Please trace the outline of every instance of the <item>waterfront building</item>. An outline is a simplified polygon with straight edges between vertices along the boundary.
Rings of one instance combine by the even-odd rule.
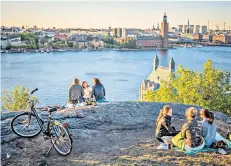
[[[142,48],[155,47],[162,47],[162,37],[160,36],[155,36],[151,35],[153,36],[148,35],[150,36],[144,35],[140,35],[136,37],[136,44],[138,48]]]
[[[68,39],[68,35],[66,34],[57,33],[56,35],[55,33],[55,39],[63,40],[67,40]]]
[[[162,47],[164,48],[168,48],[168,36],[169,22],[168,24],[167,19],[166,12],[163,17],[163,22],[161,24],[161,34],[163,42]]]
[[[194,25],[190,25],[189,33],[192,34],[194,33]]]
[[[202,32],[202,34],[206,34],[207,32],[207,26],[202,26],[201,34]]]
[[[160,66],[159,64],[159,60],[157,55],[156,55],[153,62],[153,69],[151,73],[147,79],[143,81],[140,87],[140,91],[139,100],[145,100],[145,95],[148,90],[152,90],[154,91],[158,89],[160,87],[161,81],[169,82],[171,73],[174,73],[175,71],[175,63],[173,58],[170,59],[168,67]]]
[[[231,44],[231,35],[225,34],[220,34],[216,35],[213,35],[212,41],[213,40],[215,42],[217,42],[227,44]]]
[[[86,42],[87,40],[88,35],[86,34],[74,34],[70,36],[68,40],[75,42]]]
[[[179,32],[181,32],[182,34],[183,30],[183,25],[179,25]]]
[[[202,37],[202,42],[212,42],[212,40],[213,36],[207,33],[208,34],[204,34]]]
[[[200,25],[196,25],[195,32],[196,34],[200,33]]]

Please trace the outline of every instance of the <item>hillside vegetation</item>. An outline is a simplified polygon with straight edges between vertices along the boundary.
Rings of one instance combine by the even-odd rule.
[[[204,65],[203,72],[198,72],[183,68],[184,67],[180,65],[175,73],[170,76],[171,77],[169,83],[162,81],[159,89],[155,91],[149,90],[146,94],[146,101],[165,102],[170,102],[177,103],[198,105],[211,110],[216,111],[222,112],[230,116],[231,116],[231,96],[226,93],[231,89],[230,82],[230,72],[214,68],[211,60],[208,60]]]

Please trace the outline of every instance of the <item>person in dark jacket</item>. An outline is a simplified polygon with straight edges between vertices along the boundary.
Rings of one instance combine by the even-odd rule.
[[[166,146],[165,142],[162,138],[162,137],[167,136],[174,136],[178,134],[179,132],[180,131],[176,131],[174,127],[171,126],[172,110],[170,106],[167,105],[163,107],[163,108],[160,112],[158,117],[156,121],[156,139],[161,143],[158,149],[163,149],[164,146]]]
[[[100,102],[105,101],[105,96],[106,94],[104,86],[103,86],[98,78],[94,78],[93,81],[92,96],[93,97],[94,97],[97,102]]]

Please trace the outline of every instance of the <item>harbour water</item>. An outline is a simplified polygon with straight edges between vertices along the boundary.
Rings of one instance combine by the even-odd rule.
[[[36,94],[40,101],[40,105],[51,104],[63,104],[67,102],[68,96],[68,89],[74,77],[80,78],[80,81],[86,80],[90,84],[92,84],[92,78],[96,77],[99,78],[106,88],[106,99],[110,101],[129,101],[138,99],[139,95],[139,87],[142,82],[150,73],[152,69],[153,59],[156,54],[158,55],[161,65],[167,66],[170,58],[173,57],[175,61],[176,65],[182,64],[184,67],[199,71],[203,71],[203,64],[210,58],[213,62],[214,66],[223,70],[231,71],[231,47],[203,47],[201,48],[181,48],[165,51],[125,51],[121,52],[117,51],[105,51],[83,52],[67,52],[45,53],[36,53],[2,54],[1,57],[1,79],[2,89],[12,90],[13,87],[17,85],[23,85],[30,89],[38,88],[39,90]]]

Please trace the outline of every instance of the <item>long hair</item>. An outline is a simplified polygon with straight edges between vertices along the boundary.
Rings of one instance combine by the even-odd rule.
[[[167,115],[171,108],[171,107],[167,105],[162,108],[164,109],[161,109],[156,121],[156,125],[158,125],[159,122],[163,116]]]
[[[208,122],[211,126],[212,125],[214,121],[214,113],[213,112],[209,112],[209,115]]]
[[[204,117],[208,119],[210,115],[210,113],[208,109],[201,109],[200,114],[204,116]]]
[[[213,112],[211,112],[207,109],[202,109],[200,114],[204,115],[204,117],[208,119],[208,123],[211,125],[212,125],[214,120],[214,116]]]
[[[99,84],[101,84],[100,80],[97,78],[95,78],[93,79],[94,85]]]
[[[84,89],[83,84],[86,83],[87,85],[87,87],[89,87],[88,83],[85,81],[82,82],[82,86]]]

